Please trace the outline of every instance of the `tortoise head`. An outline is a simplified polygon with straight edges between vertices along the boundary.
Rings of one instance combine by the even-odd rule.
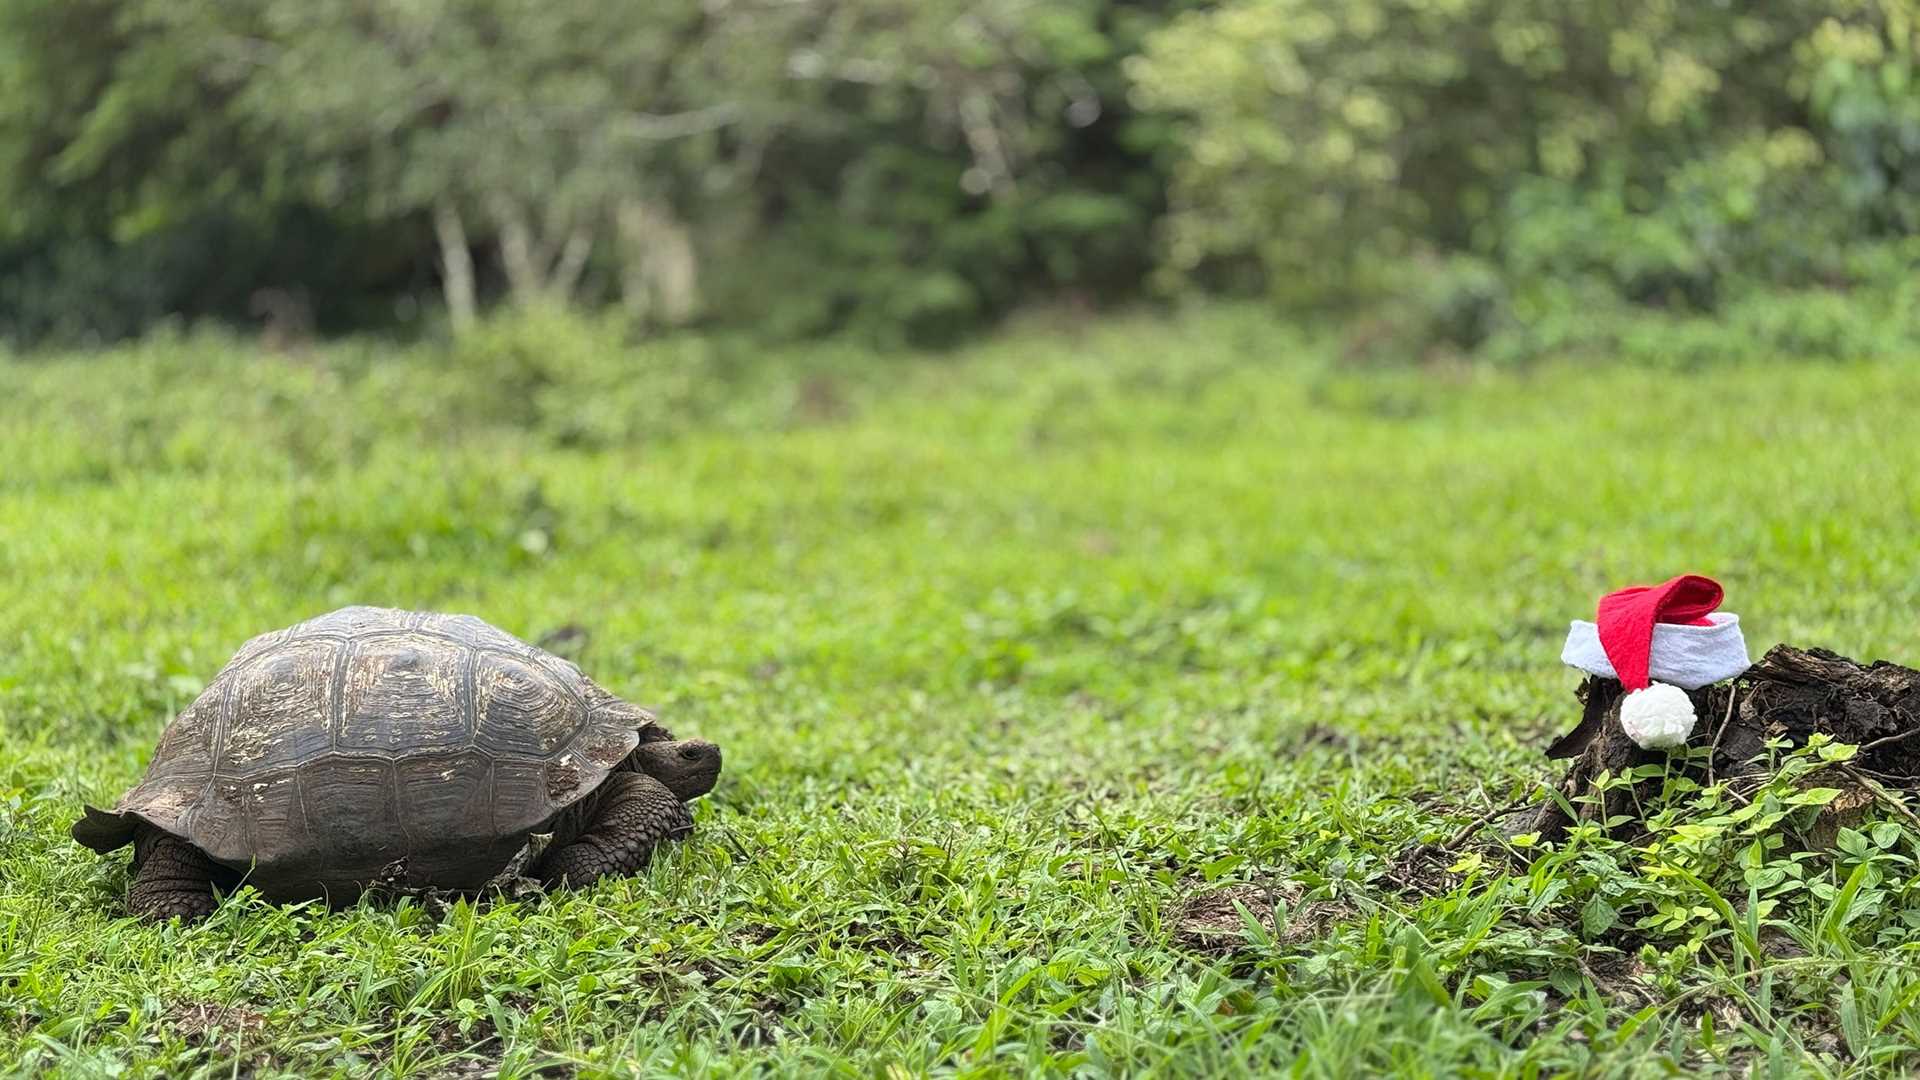
[[[669,738],[642,742],[633,752],[630,759],[635,768],[659,781],[683,802],[705,795],[713,788],[722,764],[721,751],[715,743],[699,739],[676,740]]]

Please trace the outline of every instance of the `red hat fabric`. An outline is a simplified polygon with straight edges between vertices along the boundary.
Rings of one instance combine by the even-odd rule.
[[[1715,611],[1724,596],[1720,584],[1708,578],[1688,573],[1654,586],[1636,586],[1612,592],[1599,599],[1596,622],[1572,621],[1562,652],[1561,661],[1594,677],[1618,679],[1625,692],[1619,707],[1619,726],[1642,749],[1671,749],[1687,744],[1698,722],[1688,692],[1738,675],[1750,666],[1739,618],[1735,614]]]
[[[1649,684],[1649,666],[1654,628],[1657,623],[1703,626],[1711,624],[1707,617],[1716,610],[1725,595],[1718,582],[1700,575],[1684,574],[1656,586],[1634,586],[1607,594],[1598,601],[1596,621],[1599,640],[1625,691],[1644,690]]]

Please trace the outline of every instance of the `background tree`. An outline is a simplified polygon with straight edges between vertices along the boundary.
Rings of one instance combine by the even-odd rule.
[[[1123,303],[1144,293],[1251,292],[1311,313],[1387,310],[1392,356],[1423,354],[1422,341],[1517,358],[1578,348],[1595,312],[1665,311],[1733,319],[1771,292],[1872,288],[1888,313],[1903,304],[1920,227],[1920,99],[1913,76],[1916,0],[1813,0],[1715,5],[1467,0],[1165,0],[670,0],[648,5],[478,0],[399,4],[384,0],[0,0],[0,335],[19,341],[114,338],[174,317],[275,318],[328,330],[390,327],[431,309],[464,329],[492,305],[617,306],[636,327],[725,322],[777,338],[848,331],[893,342],[946,342],[1026,303]]]

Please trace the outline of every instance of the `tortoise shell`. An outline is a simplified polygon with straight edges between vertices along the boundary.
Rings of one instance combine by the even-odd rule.
[[[499,871],[532,834],[596,787],[643,740],[667,737],[646,711],[620,701],[571,664],[473,617],[351,606],[250,640],[164,732],[144,779],[108,813],[89,808],[74,837],[103,853],[129,842],[138,820],[185,839],[272,898],[354,894],[375,879],[456,889],[477,888]]]

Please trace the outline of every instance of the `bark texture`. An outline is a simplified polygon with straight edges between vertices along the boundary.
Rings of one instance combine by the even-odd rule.
[[[1700,722],[1688,745],[1712,747],[1710,764],[1702,764],[1703,779],[1732,777],[1764,766],[1767,740],[1781,738],[1798,747],[1816,732],[1863,748],[1854,766],[1889,782],[1920,786],[1920,671],[1883,661],[1864,664],[1823,649],[1802,649],[1780,643],[1738,678],[1688,693]],[[1634,795],[1623,787],[1608,793],[1603,805],[1581,802],[1594,790],[1597,777],[1663,759],[1663,752],[1642,750],[1625,735],[1618,717],[1623,688],[1617,680],[1591,677],[1575,692],[1583,707],[1580,725],[1548,747],[1548,757],[1574,759],[1558,788],[1584,821],[1631,812]],[[1548,800],[1523,829],[1557,837],[1576,819]]]

